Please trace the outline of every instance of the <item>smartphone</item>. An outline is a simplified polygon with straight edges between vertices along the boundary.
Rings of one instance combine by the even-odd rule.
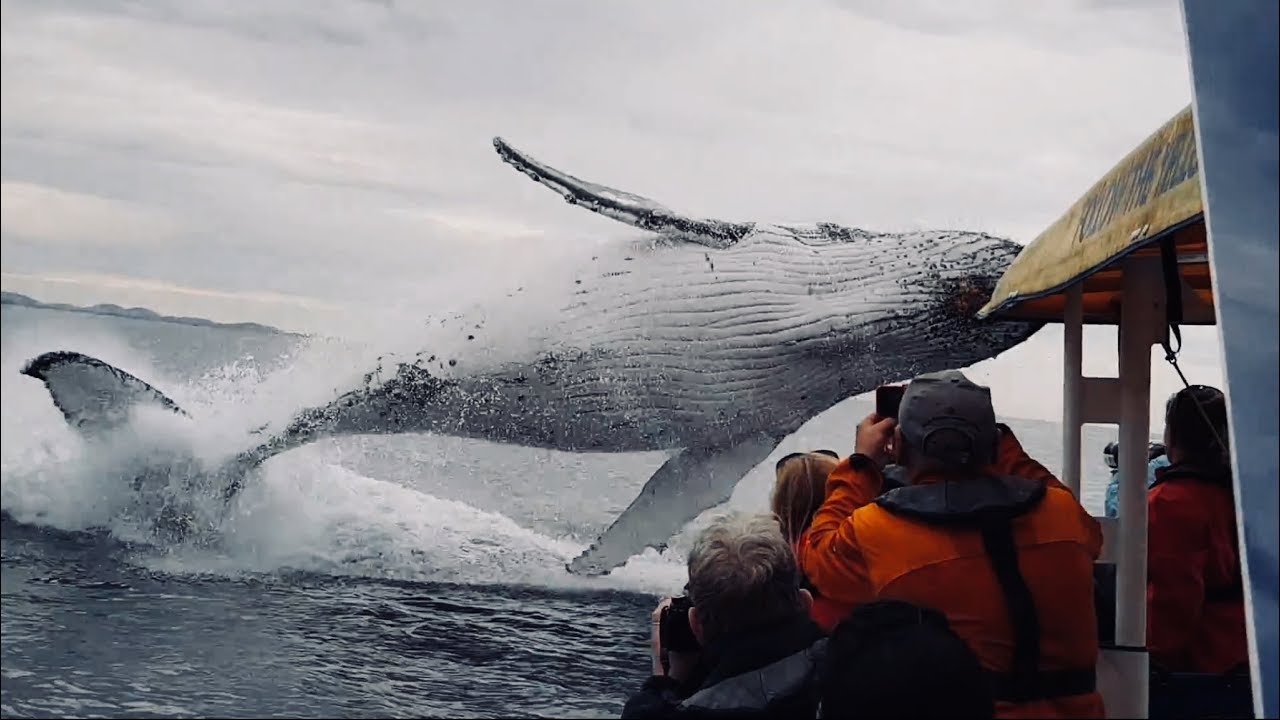
[[[882,418],[897,418],[900,406],[905,389],[905,385],[886,385],[877,387],[875,398],[875,413]]]

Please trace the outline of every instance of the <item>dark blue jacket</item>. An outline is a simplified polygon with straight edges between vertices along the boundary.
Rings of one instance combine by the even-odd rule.
[[[814,718],[818,702],[818,664],[825,650],[826,639],[820,629],[806,616],[798,616],[789,620],[733,636],[711,644],[704,652],[704,664],[708,669],[707,677],[693,693],[683,692],[678,683],[664,676],[651,676],[623,707],[622,719],[678,718]]]

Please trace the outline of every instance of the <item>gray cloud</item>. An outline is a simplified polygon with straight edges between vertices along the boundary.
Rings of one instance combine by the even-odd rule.
[[[1185,50],[1178,0],[1040,0],[1020,3],[1003,0],[970,0],[960,3],[943,0],[901,0],[897,2],[878,2],[874,0],[832,0],[835,4],[857,14],[908,30],[926,34],[963,36],[971,42],[980,42],[985,38],[999,38],[1033,48],[1052,47],[1064,52],[1085,53],[1103,49],[1142,49],[1175,54]]]

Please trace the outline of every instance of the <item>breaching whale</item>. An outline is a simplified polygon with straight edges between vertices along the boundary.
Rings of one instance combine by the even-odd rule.
[[[1031,336],[1040,325],[976,320],[974,315],[1022,246],[981,232],[943,231],[880,233],[828,224],[784,225],[702,219],[678,214],[646,198],[585,181],[549,167],[495,137],[494,146],[504,161],[574,204],[646,231],[644,238],[594,245],[577,264],[547,281],[564,285],[554,301],[530,304],[517,297],[503,323],[483,307],[439,321],[444,344],[378,369],[328,404],[302,410],[260,442],[227,462],[222,470],[228,499],[237,493],[249,470],[274,455],[324,437],[346,434],[436,433],[575,452],[671,451],[670,457],[649,479],[637,497],[598,539],[566,567],[577,574],[605,574],[648,546],[659,548],[697,514],[728,499],[737,482],[807,420],[845,399],[920,373],[967,366],[1012,348]],[[129,373],[79,353],[59,351],[35,357],[22,372],[43,381],[68,422],[89,435],[125,421],[132,407],[154,405],[184,412],[164,394]]]

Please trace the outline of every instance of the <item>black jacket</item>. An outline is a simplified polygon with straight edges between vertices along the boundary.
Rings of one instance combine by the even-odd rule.
[[[820,629],[804,614],[791,619],[713,642],[704,651],[703,663],[708,669],[707,678],[691,693],[685,691],[673,680],[664,676],[651,676],[627,702],[621,716],[625,719],[674,718],[814,718],[818,707],[817,666],[825,650],[826,641]]]

